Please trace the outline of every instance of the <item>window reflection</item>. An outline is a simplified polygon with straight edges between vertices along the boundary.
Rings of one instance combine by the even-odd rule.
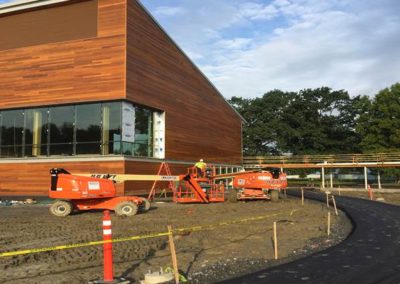
[[[115,154],[121,154],[121,107],[122,107],[120,102],[116,102],[112,103],[103,103],[103,119],[102,123],[103,127],[102,140],[102,155]]]
[[[149,157],[153,155],[153,111],[142,107],[133,107],[135,116],[129,117],[127,124],[132,124],[130,130],[135,137],[128,142],[122,140],[122,111],[123,101],[114,102],[97,103],[12,110],[6,110],[0,111],[0,157],[31,157],[57,155],[80,155],[84,154],[99,155],[123,155]]]
[[[23,110],[12,110],[8,111],[3,111],[2,114],[1,140],[1,156],[6,157],[19,157],[23,156],[23,151],[22,144],[23,140],[24,122],[24,114]]]
[[[39,109],[30,109],[25,111],[25,156],[36,156],[47,155],[47,148],[46,146],[48,142],[48,113],[47,108],[43,108]]]
[[[60,107],[51,107],[50,110],[49,128],[50,136],[50,155],[72,155],[74,152],[73,142],[74,140],[74,106],[62,106]]]
[[[90,104],[86,105],[76,105],[76,154],[100,154],[101,134],[101,104]]]
[[[152,156],[152,111],[142,108],[138,107],[136,108],[135,131],[135,135],[134,156]]]

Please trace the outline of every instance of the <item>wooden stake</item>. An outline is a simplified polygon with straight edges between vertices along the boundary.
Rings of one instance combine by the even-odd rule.
[[[332,199],[335,211],[336,217],[338,214],[338,213],[337,209],[334,195],[332,195]]]
[[[273,223],[274,237],[274,253],[275,259],[278,259],[278,248],[277,233],[276,222]]]
[[[330,193],[326,192],[326,200],[327,206],[329,209],[329,194]]]
[[[301,198],[302,203],[302,206],[304,206],[304,190],[305,189],[301,188],[301,192],[302,200]]]
[[[174,273],[175,279],[175,283],[179,283],[179,278],[178,265],[177,260],[175,247],[173,239],[172,227],[169,225],[168,224],[169,242],[173,266]]]
[[[339,196],[341,196],[341,190],[339,185],[338,190]]]
[[[330,222],[331,224],[330,212],[328,212],[327,227],[327,234],[329,238],[330,234],[330,224],[331,226]]]

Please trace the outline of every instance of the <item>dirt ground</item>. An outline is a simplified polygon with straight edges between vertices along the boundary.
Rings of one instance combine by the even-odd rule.
[[[275,203],[269,202],[255,202],[212,204],[205,205],[197,204],[186,205],[170,203],[153,203],[150,211],[131,217],[117,217],[112,213],[113,237],[117,238],[141,235],[158,232],[166,232],[169,223],[174,229],[202,225],[214,225],[223,222],[227,224],[205,228],[204,230],[175,234],[174,237],[180,271],[192,283],[211,283],[248,273],[297,258],[335,244],[346,237],[351,231],[351,224],[343,212],[339,212],[339,216],[332,215],[332,233],[329,239],[326,234],[327,209],[324,204],[308,201],[302,207],[299,199],[289,198]],[[7,207],[0,207],[0,252],[12,251],[102,240],[102,212],[85,212],[62,218],[49,215],[48,205],[16,205]],[[102,246],[86,247],[8,257],[0,257],[0,283],[86,283],[91,280],[102,279]],[[167,236],[161,237],[114,243],[114,276],[127,278],[136,282],[150,270],[155,271],[162,267],[172,267]],[[278,236],[279,260],[274,260],[272,230],[274,220],[277,222]],[[260,216],[260,220],[235,221]]]
[[[374,200],[387,203],[398,205],[400,205],[400,192],[398,193],[382,193],[374,192]],[[365,190],[362,190],[358,191],[350,191],[352,192],[341,191],[341,195],[345,196],[354,197],[365,199],[370,199],[370,198],[367,191]],[[337,191],[336,193],[335,191],[335,195],[338,195]]]

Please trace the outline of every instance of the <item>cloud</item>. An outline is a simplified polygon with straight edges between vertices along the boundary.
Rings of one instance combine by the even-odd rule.
[[[182,7],[174,7],[160,6],[155,9],[154,14],[155,16],[162,17],[164,16],[167,17],[175,16],[181,14],[183,14],[187,11]]]
[[[360,0],[276,0],[272,1],[256,0],[211,0],[195,1],[171,0],[171,7],[179,6],[185,9],[187,13],[165,20],[159,18],[161,23],[182,48],[188,53],[201,69],[219,89],[225,97],[237,96],[246,97],[258,96],[272,89],[294,90],[327,86],[337,89],[347,89],[352,95],[363,94],[373,95],[379,90],[400,80],[400,14],[400,1],[394,0]],[[153,11],[157,10],[157,0],[144,0],[146,5],[153,5]]]
[[[246,17],[251,19],[252,20],[261,20],[267,19],[269,20],[274,18],[279,15],[279,10],[273,5],[264,5],[257,3],[245,3],[241,8],[241,16],[246,18]]]

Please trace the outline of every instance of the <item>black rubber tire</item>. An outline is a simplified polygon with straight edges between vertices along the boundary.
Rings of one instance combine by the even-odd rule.
[[[276,190],[271,190],[270,193],[271,197],[271,201],[274,202],[280,201],[279,200],[279,192]]]
[[[52,214],[59,217],[64,217],[69,215],[72,213],[73,207],[72,203],[67,201],[61,200],[56,200],[51,206],[49,210],[50,210],[51,214]]]
[[[142,198],[142,202],[143,201],[140,206],[139,210],[141,211],[139,212],[144,212],[148,211],[151,207],[151,202],[146,198]]]
[[[117,215],[120,216],[133,216],[137,214],[139,209],[138,205],[136,203],[129,201],[123,201],[116,206],[114,210]]]
[[[238,201],[237,194],[238,196],[238,190],[235,188],[233,188],[229,190],[229,199],[228,199],[230,203],[237,203]]]

